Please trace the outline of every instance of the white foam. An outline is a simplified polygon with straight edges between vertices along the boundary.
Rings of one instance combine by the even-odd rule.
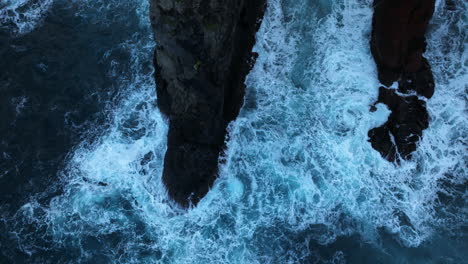
[[[12,35],[23,35],[28,33],[32,31],[41,23],[52,4],[54,0],[7,0],[0,3],[0,19],[1,27],[7,27]]]
[[[433,66],[437,84],[436,95],[427,103],[432,122],[412,160],[396,166],[384,160],[367,142],[368,130],[385,122],[389,113],[385,106],[378,104],[376,113],[368,110],[377,99],[379,83],[368,43],[372,17],[371,1],[349,0],[319,6],[316,2],[271,0],[258,35],[255,49],[260,55],[254,68],[248,77],[246,103],[238,119],[230,125],[230,139],[224,164],[220,168],[220,177],[213,188],[197,207],[185,212],[169,202],[161,177],[167,129],[167,124],[155,106],[154,84],[151,73],[142,73],[141,65],[151,60],[151,43],[148,38],[124,43],[131,51],[135,74],[131,82],[124,82],[124,99],[113,111],[113,123],[94,145],[84,144],[72,153],[68,168],[63,172],[64,194],[55,198],[38,221],[47,225],[56,244],[68,247],[84,247],[83,238],[88,235],[104,237],[121,234],[119,247],[124,249],[125,255],[113,249],[107,249],[106,254],[129,263],[263,263],[297,263],[311,255],[310,240],[324,245],[334,241],[340,235],[358,234],[368,241],[378,241],[378,231],[381,227],[407,247],[418,246],[430,237],[434,229],[446,220],[436,212],[437,192],[441,190],[439,180],[451,175],[453,183],[467,180],[463,161],[467,127],[463,92],[466,87],[466,52],[462,49],[451,57],[451,49],[463,47],[461,36],[453,36],[450,52],[441,48],[454,31],[447,28],[454,23],[437,13],[429,39],[429,59]],[[344,261],[344,253],[339,251],[332,257],[337,263]],[[140,254],[146,248],[152,253],[145,257]],[[25,207],[26,216],[34,215],[29,207]],[[90,256],[83,254],[82,261],[89,260]]]

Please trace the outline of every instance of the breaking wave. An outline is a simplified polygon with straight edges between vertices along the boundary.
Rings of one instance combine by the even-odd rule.
[[[371,113],[368,108],[377,100],[379,83],[369,46],[372,13],[371,0],[314,1],[270,0],[255,48],[260,56],[248,78],[245,104],[238,119],[229,126],[230,139],[219,177],[212,189],[196,208],[183,211],[169,201],[161,179],[168,125],[157,109],[152,69],[148,70],[154,46],[147,14],[148,4],[144,0],[128,5],[140,13],[141,19],[135,26],[136,33],[117,46],[129,53],[130,78],[121,81],[120,93],[108,114],[112,121],[107,130],[99,132],[97,140],[83,142],[70,153],[59,183],[51,188],[62,192],[45,205],[32,198],[9,221],[19,248],[37,262],[46,259],[68,262],[167,263],[320,263],[380,263],[460,263],[466,252],[451,258],[431,248],[429,241],[442,248],[466,223],[466,141],[467,137],[466,94],[468,80],[466,58],[466,2],[457,0],[458,10],[449,10],[439,0],[428,37],[428,56],[436,81],[436,94],[427,103],[431,123],[412,158],[398,166],[383,160],[367,141],[367,131],[386,122],[390,110],[378,104],[378,111]],[[2,21],[15,22],[10,31],[25,34],[39,21],[51,2],[9,1],[0,13]],[[104,3],[100,1],[82,1],[80,5],[95,6],[93,13],[79,12],[85,19],[102,19],[100,10],[111,10],[122,3],[116,0]],[[118,78],[118,64],[111,63],[105,67]],[[431,252],[431,259],[423,258],[418,252]],[[124,19],[124,13],[108,19]],[[396,255],[390,261],[387,254]]]

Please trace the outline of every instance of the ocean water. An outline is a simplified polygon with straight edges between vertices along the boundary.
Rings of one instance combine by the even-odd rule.
[[[427,103],[431,121],[413,158],[397,166],[384,160],[367,141],[367,131],[385,122],[390,110],[378,104],[378,111],[371,113],[368,108],[377,100],[379,83],[369,47],[372,11],[371,0],[270,0],[254,49],[260,56],[248,77],[245,103],[238,119],[230,124],[226,155],[222,159],[219,178],[209,193],[195,209],[182,210],[169,200],[161,180],[167,133],[167,121],[157,110],[152,55],[155,45],[150,27],[147,0],[70,0],[9,0],[0,3],[0,80],[2,117],[0,151],[0,263],[419,263],[468,263],[467,151],[468,125],[466,105],[468,84],[466,43],[467,3],[462,0],[449,4],[438,0],[428,35],[427,57],[432,65],[436,82],[436,94]]]

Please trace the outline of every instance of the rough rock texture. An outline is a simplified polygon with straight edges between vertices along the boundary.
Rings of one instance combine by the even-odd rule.
[[[159,108],[169,119],[168,145],[163,174],[163,180],[171,197],[182,206],[189,206],[198,202],[208,191],[217,176],[218,158],[224,146],[227,124],[236,118],[243,103],[245,88],[245,78],[254,63],[256,56],[252,51],[257,31],[266,6],[266,0],[151,0],[151,11],[150,15],[157,44],[154,60]]]
[[[378,103],[385,103],[392,112],[387,122],[383,126],[369,130],[369,136],[372,146],[384,156],[387,160],[392,161],[411,158],[411,153],[416,150],[417,143],[422,136],[423,130],[427,128],[429,118],[424,101],[417,96],[422,96],[430,99],[434,93],[434,81],[430,65],[423,55],[426,49],[426,43],[425,34],[430,20],[434,11],[435,0],[374,0],[374,9],[372,37],[370,44],[373,56],[377,65],[379,81],[387,87],[398,81],[398,89],[380,87]]]

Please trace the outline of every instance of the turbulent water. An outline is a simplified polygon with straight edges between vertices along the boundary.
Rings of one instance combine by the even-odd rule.
[[[260,56],[248,77],[246,101],[239,118],[229,126],[230,137],[215,186],[196,208],[184,211],[169,201],[161,179],[168,124],[157,108],[151,55],[155,46],[149,22],[149,0],[49,0],[7,0],[0,3],[0,80],[2,116],[0,154],[1,212],[0,263],[468,263],[467,151],[468,125],[466,104],[468,83],[466,45],[467,1],[455,0],[455,7],[438,0],[428,36],[428,57],[436,78],[436,94],[427,103],[431,122],[412,160],[397,166],[386,161],[367,142],[367,131],[385,122],[390,111],[383,105],[378,105],[378,111],[371,113],[368,108],[377,100],[379,83],[369,47],[372,11],[371,0],[270,0],[254,49]]]

